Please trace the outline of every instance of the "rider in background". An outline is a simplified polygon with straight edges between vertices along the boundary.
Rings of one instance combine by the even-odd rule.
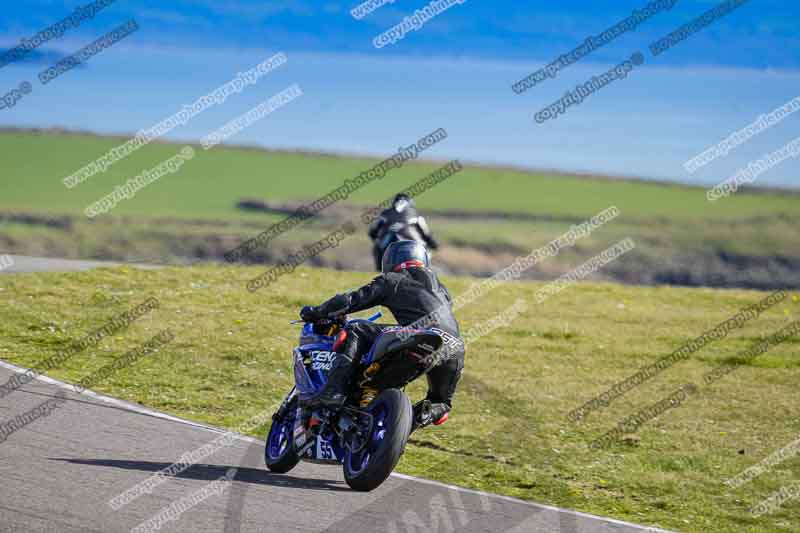
[[[463,369],[465,351],[458,324],[452,312],[451,296],[430,267],[429,256],[424,244],[413,241],[401,241],[390,244],[382,259],[382,273],[367,285],[353,291],[335,296],[317,307],[304,306],[300,317],[307,322],[336,317],[378,306],[386,306],[402,327],[424,319],[426,329],[435,328],[441,330],[447,346],[447,356],[427,374],[428,390],[426,398],[414,406],[414,429],[433,423],[437,425],[445,422],[452,405],[452,399]],[[360,321],[348,324],[346,339],[337,353],[326,384],[315,401],[324,407],[340,407],[345,400],[348,383],[354,376],[354,368],[386,328],[397,327]]]
[[[399,240],[411,240],[425,243],[427,247],[436,250],[440,246],[432,234],[424,217],[418,214],[413,199],[405,193],[400,193],[395,198],[391,207],[383,211],[380,216],[373,221],[368,230],[368,235],[373,241],[373,253],[376,271],[381,271],[382,255],[390,243]]]

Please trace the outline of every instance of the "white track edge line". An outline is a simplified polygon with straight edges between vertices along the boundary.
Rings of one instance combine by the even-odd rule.
[[[519,499],[512,497],[466,488],[399,473],[394,472],[390,475],[396,478],[444,488],[459,492],[489,497],[518,504],[575,516],[602,521],[608,523],[638,528],[645,532],[662,533],[675,533],[668,530],[650,527],[601,516]],[[233,432],[220,428],[195,422],[148,408],[86,389],[82,393],[78,393],[74,386],[62,381],[39,374],[35,379],[41,382],[67,390],[80,395],[84,395],[115,406],[124,408],[133,412],[173,422],[191,426],[200,429],[219,434],[225,434]],[[26,373],[28,369],[0,360],[0,367],[19,373]],[[233,433],[237,439],[241,441],[260,444],[261,440],[248,436]]]
[[[223,429],[185,419],[147,408],[139,405],[102,394],[86,389],[81,393],[76,390],[74,385],[39,374],[35,379],[46,384],[54,386],[74,393],[80,396],[86,396],[133,412],[206,430],[212,432],[221,434],[232,433]],[[19,373],[26,373],[28,369],[0,360],[0,367]],[[238,440],[242,440],[248,442],[260,442],[259,440],[244,435],[234,434]]]

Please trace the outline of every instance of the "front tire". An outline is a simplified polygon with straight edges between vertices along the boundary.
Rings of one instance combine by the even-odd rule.
[[[409,398],[398,389],[386,389],[366,408],[374,418],[373,425],[369,441],[361,451],[354,453],[347,449],[344,459],[344,476],[348,486],[357,491],[371,491],[383,483],[389,476],[396,466],[404,452],[412,427],[413,410]]]
[[[296,399],[287,406],[282,417],[273,419],[271,426],[266,438],[265,449],[265,463],[270,471],[281,474],[289,472],[299,463],[300,459],[296,452],[294,444],[294,425],[296,409]]]

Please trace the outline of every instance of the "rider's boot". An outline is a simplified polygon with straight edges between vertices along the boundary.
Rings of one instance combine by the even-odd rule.
[[[342,353],[338,353],[331,369],[327,376],[327,382],[313,403],[326,407],[333,408],[339,408],[346,400],[346,388],[352,374],[353,366],[353,359],[349,355]]]
[[[414,405],[413,410],[412,432],[420,428],[431,424],[440,425],[446,422],[449,416],[450,407],[444,403],[433,403],[427,399],[421,401]]]

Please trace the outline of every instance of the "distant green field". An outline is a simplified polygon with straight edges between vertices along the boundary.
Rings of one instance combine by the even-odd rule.
[[[470,167],[425,194],[418,202],[422,208],[470,210],[586,217],[615,204],[628,217],[664,218],[690,220],[746,218],[755,216],[800,215],[800,197],[775,194],[738,194],[713,204],[706,202],[703,189],[628,181],[601,180],[477,167]],[[113,215],[151,215],[188,218],[253,220],[257,215],[243,213],[235,208],[236,202],[244,197],[278,200],[303,200],[317,198],[375,164],[375,160],[219,147],[205,153],[197,146],[197,157],[183,166],[179,173],[166,176],[116,207]],[[4,174],[0,183],[0,208],[39,212],[78,213],[128,179],[176,154],[181,145],[154,143],[69,191],[60,180],[126,140],[75,134],[45,134],[6,132],[0,134],[0,151],[4,158]],[[352,202],[370,204],[382,200],[437,168],[438,164],[425,163],[408,165],[365,187],[350,198]]]

